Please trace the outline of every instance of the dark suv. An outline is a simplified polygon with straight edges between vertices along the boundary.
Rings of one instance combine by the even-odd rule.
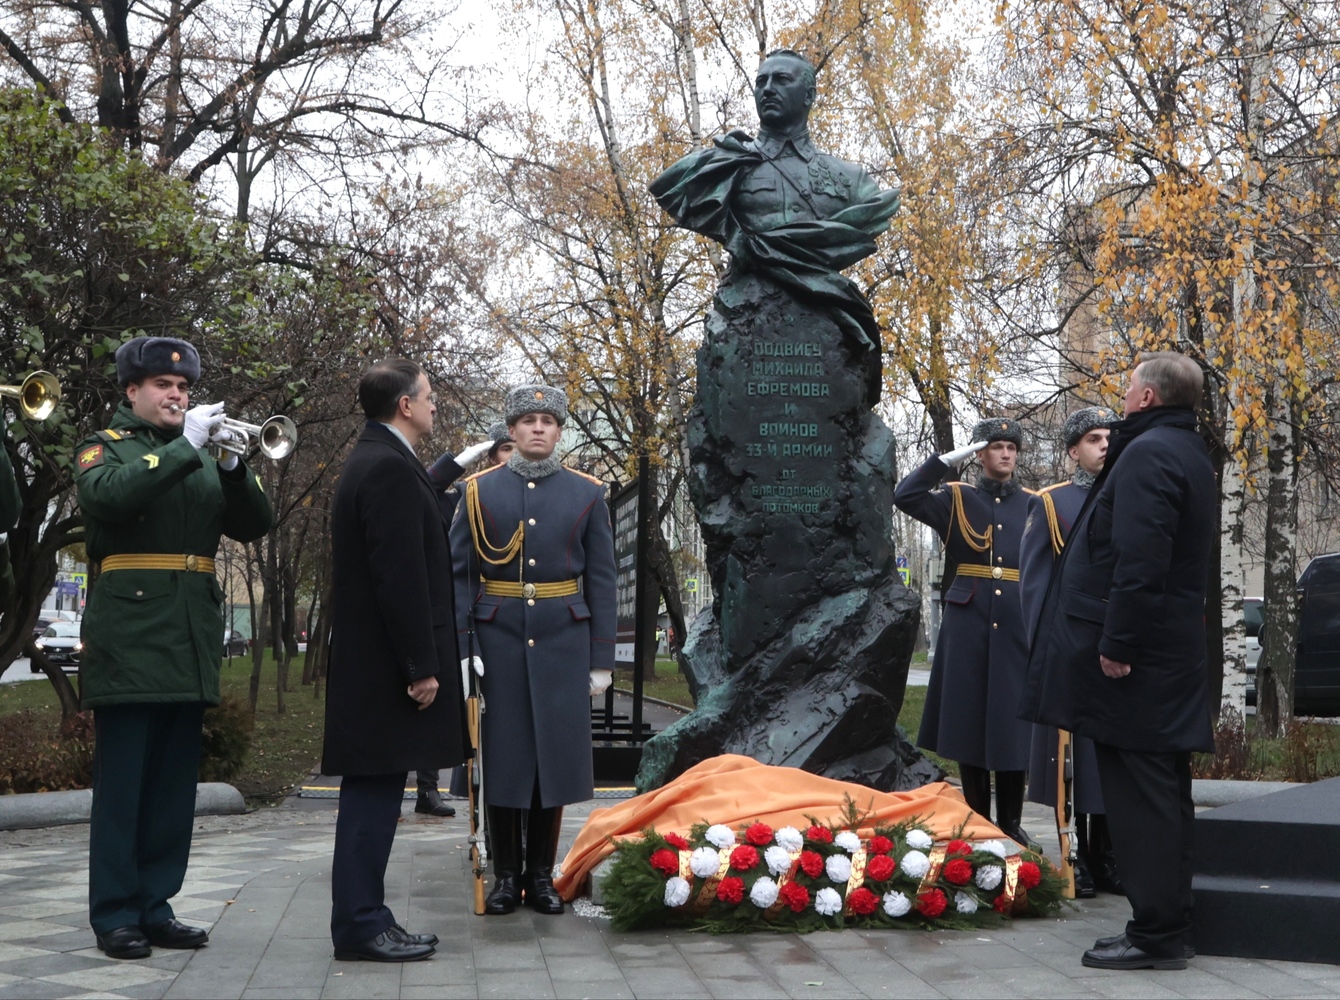
[[[1298,715],[1331,716],[1340,715],[1340,552],[1314,557],[1298,579],[1298,636],[1295,654],[1294,711]],[[1248,705],[1256,705],[1255,670],[1249,670]],[[1269,628],[1257,624],[1261,649],[1270,643]],[[1252,628],[1252,612],[1248,610],[1248,630]]]

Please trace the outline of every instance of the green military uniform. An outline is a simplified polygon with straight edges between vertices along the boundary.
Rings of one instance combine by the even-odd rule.
[[[102,567],[83,618],[82,705],[94,709],[97,732],[90,854],[90,905],[92,926],[99,935],[124,927],[147,927],[173,918],[167,900],[180,890],[189,852],[204,706],[219,703],[224,596],[212,570],[221,534],[245,542],[262,536],[272,525],[272,512],[259,480],[240,460],[230,473],[174,429],[164,430],[137,416],[128,402],[122,402],[108,429],[85,439],[75,452],[79,504],[84,515],[88,558]]]

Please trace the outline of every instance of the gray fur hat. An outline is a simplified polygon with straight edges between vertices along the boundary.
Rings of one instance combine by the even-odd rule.
[[[489,426],[485,435],[492,440],[494,447],[506,442],[512,441],[511,434],[506,422],[502,421],[496,421]]]
[[[191,385],[199,381],[201,370],[200,360],[197,350],[188,342],[175,338],[146,336],[135,338],[121,345],[115,353],[118,381],[121,388],[149,377],[167,374],[185,377]]]
[[[1022,432],[1019,422],[1011,418],[999,417],[989,417],[978,422],[975,426],[970,440],[991,442],[1001,440],[1014,442],[1017,447],[1022,447]]]
[[[568,407],[566,395],[563,390],[542,384],[531,384],[517,387],[508,392],[504,405],[504,416],[509,427],[527,413],[547,413],[553,416],[561,426],[565,424],[568,416]]]
[[[1105,407],[1094,406],[1081,409],[1072,413],[1067,417],[1063,426],[1062,437],[1067,448],[1074,446],[1087,434],[1094,429],[1106,428],[1119,419],[1115,412]]]

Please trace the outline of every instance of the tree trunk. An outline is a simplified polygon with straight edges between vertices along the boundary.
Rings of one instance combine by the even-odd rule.
[[[257,709],[265,646],[264,639],[266,625],[268,602],[263,600],[258,604],[255,592],[252,549],[244,546],[246,584],[248,595],[252,629],[251,651],[252,655],[252,669],[249,682],[248,701],[253,717]],[[260,544],[256,543],[254,547],[256,562],[260,557]]]
[[[79,698],[63,669],[52,664],[31,638],[24,645],[24,652],[41,670],[47,677],[56,691],[61,710],[61,718],[62,724],[77,715],[80,710]]]
[[[1299,621],[1296,590],[1297,508],[1298,461],[1294,435],[1295,415],[1288,403],[1288,387],[1280,361],[1277,381],[1271,392],[1274,404],[1267,446],[1267,506],[1265,540],[1265,583],[1263,597],[1263,643],[1257,671],[1257,734],[1274,738],[1282,734],[1293,715],[1295,653]]]
[[[1207,617],[1218,611],[1218,633],[1221,670],[1213,670],[1214,655],[1210,655],[1210,713],[1217,720],[1223,711],[1232,711],[1245,716],[1247,680],[1246,665],[1246,629],[1243,608],[1244,588],[1244,525],[1245,485],[1241,467],[1236,457],[1228,456],[1221,467],[1220,509],[1217,564],[1211,564],[1211,579],[1219,585],[1210,589],[1211,600],[1207,602]]]

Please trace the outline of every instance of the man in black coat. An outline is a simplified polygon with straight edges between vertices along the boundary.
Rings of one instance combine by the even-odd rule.
[[[1105,467],[1062,552],[1042,607],[1022,708],[1031,721],[1065,728],[1094,740],[1111,838],[1133,914],[1124,934],[1099,940],[1082,958],[1088,967],[1185,969],[1190,930],[1193,827],[1190,762],[1192,752],[1214,750],[1207,703],[1204,603],[1216,522],[1216,479],[1193,412],[1202,392],[1202,372],[1193,360],[1175,353],[1145,354],[1132,374],[1125,400],[1125,419],[1113,425]]]
[[[1025,779],[1032,728],[1016,717],[1028,652],[1019,591],[1019,549],[1030,495],[1013,476],[1022,435],[1017,420],[995,417],[981,420],[973,430],[973,443],[948,454],[932,457],[898,483],[893,500],[900,510],[933,528],[945,544],[946,557],[956,565],[955,576],[944,596],[945,604],[917,744],[959,763],[963,792],[970,808],[989,820],[991,813],[991,771],[996,771],[996,824],[1011,838],[1024,845],[1031,840],[1021,826]],[[976,453],[984,469],[976,484],[944,481],[960,462]]]
[[[414,363],[397,359],[372,365],[359,382],[359,400],[369,421],[341,471],[332,516],[334,619],[328,681],[323,773],[342,776],[332,878],[332,936],[337,960],[409,961],[432,956],[437,936],[409,934],[384,904],[384,875],[400,813],[407,772],[420,766],[453,766],[466,758],[463,696],[455,634],[451,553],[439,496],[413,449],[432,428],[436,405],[424,372]]]

